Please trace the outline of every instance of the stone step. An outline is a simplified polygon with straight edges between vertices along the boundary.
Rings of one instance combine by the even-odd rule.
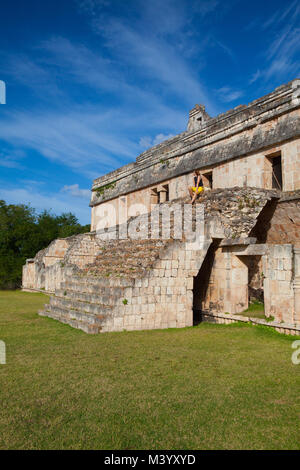
[[[57,297],[56,295],[50,297],[50,304],[51,308],[56,307],[68,310],[72,310],[76,311],[81,312],[85,315],[86,314],[95,315],[93,316],[102,315],[108,315],[111,313],[112,307],[111,305],[107,305],[101,304],[91,303],[78,300],[68,299],[64,297]]]
[[[78,283],[67,283],[69,284],[64,284],[60,286],[61,287],[55,291],[58,296],[67,296],[69,292],[76,296],[76,293],[82,293],[90,295],[97,295],[100,297],[105,297],[113,295],[115,297],[122,296],[129,289],[134,286],[126,286],[122,287],[116,286],[117,287],[112,286],[108,286],[104,287],[102,286],[90,285]]]
[[[140,245],[136,245],[134,240],[131,240],[130,245],[126,246],[123,245],[111,246],[101,250],[98,256],[104,256],[109,253],[113,252],[114,255],[119,255],[121,256],[125,254],[123,253],[133,254],[137,252],[155,252],[165,246],[164,244],[158,244]]]
[[[39,311],[39,315],[48,317],[57,320],[74,328],[79,329],[89,334],[98,334],[101,330],[102,326],[100,325],[102,324],[90,323],[86,321],[76,319],[65,316],[58,312],[51,309],[52,310],[49,310]],[[84,320],[87,319],[85,315]]]
[[[77,290],[67,289],[69,290],[63,290],[59,289],[55,291],[55,296],[67,299],[86,302],[96,304],[112,305],[116,305],[116,303],[120,303],[122,299],[126,298],[126,288],[101,288],[92,292],[83,292],[80,288],[80,286],[78,286]]]
[[[60,321],[66,320],[67,321],[71,320],[74,321],[79,321],[83,322],[87,324],[101,326],[106,320],[110,316],[105,313],[101,314],[99,311],[97,315],[88,313],[81,311],[71,309],[65,306],[49,305],[49,307],[44,310],[44,316],[49,316]]]
[[[77,292],[81,292],[89,294],[94,295],[104,296],[111,295],[112,291],[114,292],[114,295],[121,295],[129,288],[134,286],[126,286],[122,287],[118,286],[114,287],[115,286],[103,286],[91,285],[76,283],[69,283],[67,284],[62,284],[59,289],[56,290],[57,294],[60,296],[66,295],[69,291],[76,293]]]
[[[107,263],[107,266],[102,266],[102,265],[89,268],[89,273],[95,273],[95,276],[108,277],[113,277],[113,279],[120,277],[131,275],[143,277],[151,268],[149,266],[148,268],[140,266],[133,266],[129,265],[125,266],[113,266]]]
[[[82,276],[73,276],[61,284],[61,289],[63,289],[74,286],[80,286],[84,288],[86,286],[94,286],[98,288],[103,287],[130,287],[134,286],[135,278],[131,277],[123,277],[111,279],[108,277],[104,277],[98,276],[100,277],[84,275]]]
[[[119,256],[115,255],[110,257],[109,255],[105,256],[98,255],[97,260],[101,265],[124,266],[124,260],[125,262],[125,266],[130,264],[136,266],[138,266],[146,262],[150,263],[154,261],[158,258],[158,254],[146,253],[145,252],[141,253],[142,257],[140,259],[137,251],[134,256],[130,257],[128,253],[123,255],[124,256]]]

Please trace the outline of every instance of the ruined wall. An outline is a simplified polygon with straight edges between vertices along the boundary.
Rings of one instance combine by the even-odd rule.
[[[268,243],[281,244],[292,243],[296,246],[300,246],[300,198],[280,202],[277,204],[276,209],[271,219],[269,228],[266,235],[266,242]]]
[[[22,285],[23,289],[34,289],[36,285],[36,266],[33,260],[27,260],[25,265],[23,266],[22,273]]]
[[[44,280],[45,278],[44,287],[46,292],[53,292],[58,288],[59,288],[61,284],[65,279],[65,272],[60,262],[58,262],[45,267],[44,274]]]
[[[265,268],[264,291],[265,305],[265,315],[274,317],[276,321],[283,321],[289,323],[293,323],[294,319],[294,302],[293,277],[293,249],[292,245],[287,244],[283,245],[268,245],[268,254],[266,259]]]
[[[232,252],[234,248],[218,248],[214,255],[214,259],[211,273],[205,294],[201,303],[201,310],[208,310],[214,312],[219,312],[238,313],[244,310],[248,307],[248,267],[242,260]],[[205,272],[203,272],[203,278],[205,278]]]
[[[65,267],[72,265],[81,268],[94,261],[100,249],[94,234],[81,234],[62,239],[56,239],[45,249],[40,251],[35,258],[28,260],[23,268],[22,283],[22,289],[44,290],[48,292],[54,292],[65,279]]]
[[[296,246],[300,246],[300,191],[283,195],[279,201],[272,200],[262,211],[258,218],[257,223],[250,235],[256,237],[259,243],[278,244],[285,244],[290,243]]]
[[[91,263],[93,263],[100,250],[99,240],[97,240],[95,234],[89,233],[85,233],[87,234],[82,234],[72,237],[72,242],[69,247],[62,262],[63,265],[74,265],[78,267],[78,268],[82,268]]]
[[[69,246],[69,242],[68,239],[55,239],[49,246],[45,251],[43,258],[43,260],[45,267],[46,267],[50,266],[63,259],[66,252]]]
[[[283,171],[283,191],[294,191],[300,189],[300,141],[299,139],[282,145]]]

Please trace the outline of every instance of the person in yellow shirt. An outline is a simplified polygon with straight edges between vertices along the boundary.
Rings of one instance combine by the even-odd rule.
[[[191,196],[191,203],[192,205],[195,201],[198,195],[203,191],[204,191],[202,175],[200,171],[199,173],[199,170],[195,170],[194,173],[194,185],[188,188],[190,196]]]

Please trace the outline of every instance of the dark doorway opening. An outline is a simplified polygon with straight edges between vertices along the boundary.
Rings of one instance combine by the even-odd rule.
[[[168,185],[163,185],[163,187],[166,193],[165,198],[165,202],[168,202],[169,200],[169,185],[167,184]]]
[[[204,187],[213,189],[213,175],[212,170],[211,172],[207,172],[202,175],[203,177],[203,181]]]
[[[213,281],[211,277],[215,256],[215,252],[218,247],[220,240],[213,240],[207,252],[201,267],[198,273],[194,278],[193,287],[193,324],[194,326],[198,324],[202,321],[202,314],[204,309],[203,304],[207,295],[210,285]]]
[[[272,188],[282,190],[282,162],[281,155],[271,158],[272,168]]]
[[[264,276],[262,266],[262,259],[260,255],[252,255],[250,256],[241,256],[240,259],[244,262],[248,269],[248,299],[249,303],[255,302],[259,302],[264,303],[264,291],[263,284]]]

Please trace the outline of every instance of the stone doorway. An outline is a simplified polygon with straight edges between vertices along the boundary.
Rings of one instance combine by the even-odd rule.
[[[247,270],[247,285],[243,286],[246,289],[247,303],[248,304],[246,308],[251,306],[258,313],[261,303],[261,311],[259,311],[259,315],[264,315],[264,276],[262,264],[262,255],[246,255],[244,256],[237,256],[242,262]],[[251,316],[250,311],[249,314]]]
[[[212,270],[215,258],[215,253],[219,245],[220,240],[213,240],[213,241],[208,250],[205,257],[197,276],[194,277],[193,290],[193,324],[194,326],[200,323],[202,318],[202,313],[204,309],[204,302],[207,297],[207,295],[213,282],[212,275]]]

